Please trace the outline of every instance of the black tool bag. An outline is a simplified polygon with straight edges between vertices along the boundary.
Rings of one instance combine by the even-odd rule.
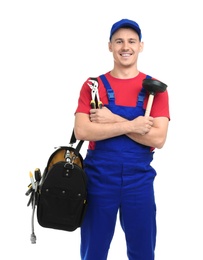
[[[80,153],[80,149],[82,145],[83,141],[79,141],[75,149],[72,144],[76,141],[73,132],[70,145],[58,147],[51,155],[48,160],[47,165],[41,177],[39,168],[35,170],[35,178],[34,185],[29,184],[29,189],[26,193],[26,196],[30,194],[30,198],[28,205],[32,204],[33,209],[32,220],[32,227],[31,242],[36,244],[36,237],[34,233],[34,217],[35,205],[37,209],[37,219],[39,224],[43,227],[69,231],[73,231],[80,227],[84,216],[87,205],[87,192],[86,188],[87,182],[87,178],[83,168],[83,159]]]

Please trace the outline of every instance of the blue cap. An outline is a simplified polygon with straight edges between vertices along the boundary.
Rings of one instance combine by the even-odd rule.
[[[138,24],[134,21],[127,19],[123,19],[119,21],[113,24],[113,25],[110,32],[110,41],[112,37],[112,36],[118,29],[123,28],[130,28],[137,32],[137,34],[138,34],[140,41],[142,37],[141,30]]]

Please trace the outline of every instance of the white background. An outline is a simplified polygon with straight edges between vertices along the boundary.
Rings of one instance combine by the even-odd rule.
[[[203,260],[202,244],[203,220],[202,205],[202,144],[202,67],[203,51],[202,26],[203,22],[200,1],[177,1],[145,0],[141,1],[129,0],[105,1],[81,0],[77,1],[29,0],[1,0],[0,5],[0,83],[1,93],[0,97],[1,129],[0,139],[1,149],[1,183],[0,190],[1,210],[0,217],[1,245],[0,258],[5,260],[17,257],[24,259],[68,259],[79,260],[79,246],[80,242],[79,229],[74,232],[57,231],[43,228],[35,222],[35,232],[37,236],[37,244],[30,244],[31,222],[31,207],[27,207],[28,198],[25,194],[29,180],[29,172],[38,167],[43,170],[50,154],[54,151],[54,147],[68,144],[72,130],[79,91],[84,81],[90,76],[97,76],[110,70],[113,65],[112,55],[108,50],[109,31],[113,23],[123,18],[135,19],[141,27],[145,46],[144,51],[140,55],[138,65],[140,70],[157,78],[168,85],[171,117],[167,141],[163,149],[156,151],[153,164],[157,171],[155,186],[157,206],[157,222],[158,228],[156,254],[156,260]],[[108,259],[127,260],[124,236],[118,223]],[[81,152],[85,155],[86,142]]]

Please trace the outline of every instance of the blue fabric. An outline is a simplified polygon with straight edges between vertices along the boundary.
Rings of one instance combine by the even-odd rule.
[[[96,142],[95,150],[89,150],[84,161],[85,169],[88,179],[88,205],[86,214],[81,229],[81,260],[106,260],[111,241],[114,233],[117,216],[119,212],[121,226],[125,234],[127,249],[127,253],[129,260],[154,260],[154,253],[156,237],[156,208],[154,196],[153,182],[156,175],[155,171],[150,164],[153,159],[153,152],[150,151],[150,147],[138,144],[126,136],[121,136],[102,141]],[[112,98],[107,106],[112,112],[131,120],[145,113],[143,106],[145,91],[142,89],[138,98],[136,107],[131,107],[117,106]]]
[[[128,27],[126,28],[130,28],[137,32],[137,34],[138,34],[140,41],[142,37],[141,30],[138,24],[134,21],[127,19],[123,19],[119,21],[113,24],[113,25],[110,32],[110,39],[109,37],[110,41],[113,35],[118,29]]]

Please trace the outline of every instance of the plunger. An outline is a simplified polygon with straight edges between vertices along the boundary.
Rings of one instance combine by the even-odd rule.
[[[155,94],[158,93],[166,91],[167,85],[160,81],[153,79],[144,79],[143,82],[143,86],[149,93],[149,97],[145,113],[145,116],[149,116],[151,111],[152,106]]]

